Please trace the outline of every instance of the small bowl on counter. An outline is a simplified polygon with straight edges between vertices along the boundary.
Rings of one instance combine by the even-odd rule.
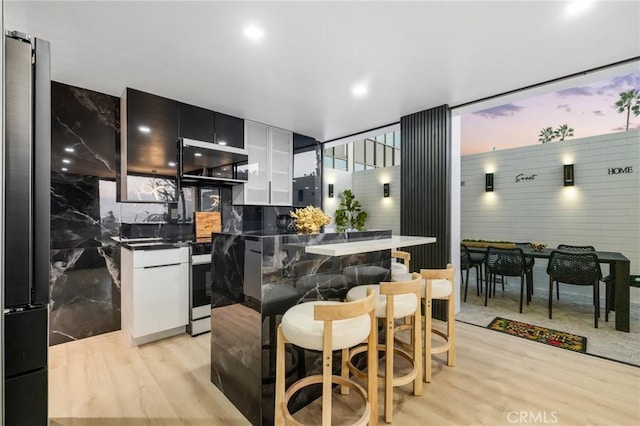
[[[540,252],[544,250],[547,246],[547,244],[543,242],[531,242],[530,245],[533,250],[536,251]]]

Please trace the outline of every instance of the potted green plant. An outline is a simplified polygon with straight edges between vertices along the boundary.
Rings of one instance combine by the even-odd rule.
[[[362,210],[360,202],[355,199],[355,196],[351,190],[346,189],[339,195],[342,200],[339,207],[335,212],[335,216],[334,220],[337,232],[343,232],[349,230],[363,230],[367,216],[366,212]]]

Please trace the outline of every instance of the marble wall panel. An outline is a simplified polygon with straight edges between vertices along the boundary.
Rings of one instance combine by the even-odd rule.
[[[51,294],[50,319],[50,346],[120,329],[120,284],[119,249],[110,238],[117,225],[115,216],[100,218],[100,180],[113,180],[115,176],[115,149],[119,139],[119,98],[52,81],[51,240],[50,288]]]
[[[117,245],[98,247],[63,249],[51,249],[50,280],[51,299],[50,304],[50,345],[76,340],[120,329],[121,325],[120,308],[120,286],[119,249]]]

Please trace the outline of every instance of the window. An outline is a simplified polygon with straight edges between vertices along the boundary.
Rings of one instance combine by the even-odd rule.
[[[353,164],[353,171],[372,170],[370,169],[396,166],[400,164],[400,131],[393,131],[395,132],[383,133],[372,138],[362,139],[346,144],[325,149],[324,152],[324,167],[338,170],[349,171],[349,164],[351,160]],[[353,159],[349,159],[349,154],[352,150]]]

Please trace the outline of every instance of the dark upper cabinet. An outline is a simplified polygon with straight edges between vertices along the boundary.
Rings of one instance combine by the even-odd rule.
[[[179,114],[179,133],[180,137],[202,141],[215,142],[214,137],[214,112],[206,109],[182,103],[180,103],[179,106],[180,113]]]
[[[214,125],[215,139],[215,143],[226,143],[227,146],[231,146],[239,148],[244,148],[244,120],[239,118],[216,112],[215,115],[215,127]]]
[[[180,103],[180,110],[179,133],[180,137],[202,141],[226,144],[226,145],[240,148],[244,148],[244,120],[231,116],[191,105]]]
[[[152,199],[176,200],[175,181],[177,175],[178,147],[177,141],[180,137],[200,141],[220,143],[224,142],[229,146],[244,148],[244,120],[127,87],[121,99],[121,124],[122,132],[119,145],[116,149],[116,160],[118,173],[116,174],[117,194],[117,201],[136,201],[155,202],[146,200],[150,188],[153,189]],[[157,186],[162,184],[167,195],[158,196]]]
[[[127,173],[161,176],[176,176],[177,142],[179,135],[179,120],[180,112],[179,103],[170,99],[132,89],[126,88],[126,125]]]

